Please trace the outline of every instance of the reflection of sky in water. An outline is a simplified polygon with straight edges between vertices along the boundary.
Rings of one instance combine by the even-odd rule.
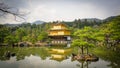
[[[111,63],[106,61],[105,61],[101,59],[100,58],[98,62],[92,62],[89,66],[89,68],[111,68],[106,66],[109,64]]]
[[[64,60],[60,62],[59,62],[55,60],[50,60],[50,58],[48,58],[45,60],[40,60],[42,59],[38,56],[34,56],[32,55],[29,57],[25,57],[25,59],[24,60],[16,61],[16,57],[11,58],[10,60],[4,61],[0,61],[0,67],[3,68],[75,68],[75,67],[79,68],[75,65],[80,64],[82,64],[80,62],[76,61],[71,61],[71,58]],[[106,66],[110,63],[109,62],[99,59],[99,61],[97,62],[92,62],[89,64],[89,68],[110,68]]]

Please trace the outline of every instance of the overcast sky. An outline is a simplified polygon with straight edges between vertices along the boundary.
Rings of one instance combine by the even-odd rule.
[[[29,14],[25,17],[27,22],[33,22],[37,20],[39,20],[46,21],[46,22],[59,20],[60,21],[64,20],[65,21],[73,21],[75,19],[81,18],[79,19],[86,18],[97,18],[102,19],[106,18],[110,16],[120,15],[120,0],[0,0],[0,2],[3,2],[9,6],[12,7],[19,9],[21,11],[25,12],[29,12]],[[18,22],[14,21],[14,18],[10,15],[9,14],[6,18],[0,17],[0,23],[20,23],[22,22]]]

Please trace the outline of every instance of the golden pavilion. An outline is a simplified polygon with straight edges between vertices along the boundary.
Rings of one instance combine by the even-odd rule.
[[[52,24],[52,26],[50,30],[49,31],[49,37],[52,39],[51,44],[68,44],[66,45],[70,46],[71,37],[70,36],[70,31],[65,24],[61,23],[54,23],[56,24]]]

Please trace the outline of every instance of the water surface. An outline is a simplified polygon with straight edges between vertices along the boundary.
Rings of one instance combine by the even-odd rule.
[[[6,51],[6,49],[0,49],[3,50],[0,53],[1,57],[0,58],[0,67],[3,68],[112,68],[114,67],[110,66],[111,62],[109,61],[104,60],[99,57],[99,60],[95,62],[85,61],[79,61],[75,60],[73,61],[71,57],[71,53],[67,54],[64,54],[68,57],[61,60],[53,59],[51,59],[51,54],[49,53],[47,48],[13,48],[15,49],[10,48],[12,49],[7,49],[8,50],[12,53],[13,53],[17,54],[15,56],[5,57],[4,54]]]

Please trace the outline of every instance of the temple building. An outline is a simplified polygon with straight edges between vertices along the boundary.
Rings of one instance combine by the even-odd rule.
[[[66,26],[65,24],[61,23],[55,23],[55,25],[54,23],[49,31],[49,37],[52,39],[51,44],[54,44],[52,45],[57,44],[64,44],[68,46],[70,46],[71,37],[70,36],[70,31]]]

